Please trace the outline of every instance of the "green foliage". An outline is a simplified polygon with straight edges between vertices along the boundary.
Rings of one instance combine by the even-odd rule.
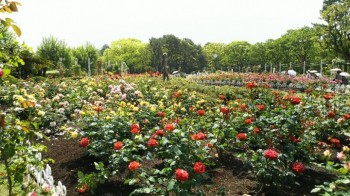
[[[72,68],[71,67],[74,76],[80,76],[81,74],[81,66],[79,65],[73,65]]]
[[[225,46],[224,50],[224,54],[222,58],[223,63],[227,66],[224,67],[235,66],[230,68],[232,68],[236,71],[243,71],[245,67],[246,68],[250,66],[247,66],[250,64],[249,53],[251,45],[247,42],[243,41],[235,41]]]
[[[152,55],[152,62],[157,72],[161,70],[161,58],[163,53],[167,51],[168,57],[168,64],[170,68],[170,72],[177,70],[181,67],[181,70],[186,73],[189,73],[193,71],[201,70],[207,65],[207,61],[202,50],[202,47],[193,43],[193,41],[187,38],[182,39],[182,40],[173,35],[165,35],[159,39],[153,38],[150,39],[150,48]]]
[[[322,12],[321,10],[321,15],[322,19],[327,23],[325,24],[319,24],[320,29],[322,33],[324,39],[327,44],[327,47],[331,48],[337,53],[339,57],[343,58],[346,62],[350,62],[350,40],[349,36],[350,16],[349,8],[350,2],[349,0],[340,0],[342,1],[336,0],[338,1],[325,1],[325,3]],[[346,71],[349,67],[344,67]]]
[[[86,193],[88,191],[92,194],[94,194],[94,191],[98,185],[103,184],[108,178],[109,174],[108,169],[107,171],[105,167],[104,169],[104,164],[101,162],[98,163],[94,162],[95,168],[98,172],[94,173],[85,174],[79,170],[77,175],[78,177],[78,183],[77,188],[78,192],[82,193]]]
[[[97,63],[99,57],[99,53],[97,48],[90,43],[86,43],[86,44],[73,49],[72,50],[73,55],[75,59],[75,65],[80,65],[81,69],[85,72],[88,73],[88,64],[90,58],[90,68],[92,73],[94,73],[96,69]],[[74,70],[73,73],[75,72]]]
[[[2,35],[0,38],[0,61],[2,65],[3,63],[5,67],[9,67],[10,68],[19,66],[24,64],[23,60],[20,57],[20,55],[25,46],[24,45],[20,45],[16,40],[16,38],[12,33],[8,31],[8,27],[4,26],[5,25],[0,24],[0,34]]]
[[[50,61],[54,66],[51,68],[59,68],[59,66],[63,66],[63,68],[69,69],[73,63],[73,58],[71,50],[64,41],[60,40],[57,39],[52,36],[44,38],[43,39],[42,43],[38,46],[37,51],[38,56],[44,59],[46,59]]]
[[[220,65],[224,64],[221,61],[224,54],[224,50],[225,44],[221,43],[208,43],[203,46],[203,51],[208,62],[208,63],[207,67],[210,69],[220,69]]]
[[[18,2],[14,1],[0,1],[0,13],[6,13],[10,14],[14,12],[17,12],[18,10],[17,6],[18,6],[22,5]],[[15,23],[11,18],[5,17],[7,18],[0,18],[0,24],[8,27],[12,27],[12,28],[17,35],[17,36],[21,36],[21,30]]]
[[[130,73],[141,73],[149,70],[150,60],[150,52],[148,49],[148,45],[143,43],[139,40],[130,38],[131,39],[123,39],[116,41],[112,42],[110,48],[106,49],[103,54],[103,60],[104,64],[108,64],[109,60],[112,64],[112,66],[115,65],[120,73],[121,69],[121,64],[126,63]]]
[[[288,59],[295,64],[300,66],[293,66],[293,69],[300,73],[303,73],[303,66],[304,62],[309,64],[312,62],[316,62],[316,56],[318,56],[319,51],[317,45],[320,39],[317,33],[315,28],[303,27],[303,28],[292,30],[290,30],[280,38],[279,37],[279,42],[282,47],[283,51],[283,56],[287,56]]]

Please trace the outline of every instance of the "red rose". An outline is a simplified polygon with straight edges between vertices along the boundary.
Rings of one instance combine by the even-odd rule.
[[[206,136],[204,133],[200,132],[196,134],[194,134],[192,135],[192,139],[195,140],[204,140]]]
[[[153,71],[149,71],[149,74],[152,78],[154,75]]]
[[[227,107],[221,107],[220,111],[221,113],[226,114],[230,112],[229,108]]]
[[[174,124],[166,124],[164,127],[165,130],[168,131],[173,131],[175,128]]]
[[[140,130],[136,128],[132,129],[131,132],[132,134],[136,134],[140,132]]]
[[[152,139],[156,139],[157,137],[157,135],[156,134],[152,134],[150,138]]]
[[[245,104],[240,104],[240,108],[242,111],[246,111],[247,109],[247,105]]]
[[[158,143],[156,139],[150,139],[147,144],[148,147],[157,147],[158,145]]]
[[[290,136],[289,139],[293,142],[297,142],[295,143],[301,142],[301,139],[294,136]]]
[[[302,173],[304,170],[304,165],[303,164],[299,162],[296,162],[292,164],[292,170],[297,173]]]
[[[236,137],[238,140],[246,140],[247,138],[246,134],[244,133],[238,133]]]
[[[165,113],[161,111],[159,112],[158,112],[157,116],[162,118],[165,117]]]
[[[206,169],[205,165],[201,162],[195,162],[194,166],[193,167],[195,173],[200,174],[204,173],[206,170]]]
[[[225,96],[224,95],[220,95],[217,97],[221,100],[224,100],[225,98]]]
[[[264,154],[265,158],[272,160],[274,160],[278,158],[278,153],[275,151],[271,149],[267,149]]]
[[[96,106],[94,109],[95,111],[99,113],[100,112],[104,109],[103,108],[102,106]]]
[[[160,72],[158,70],[156,73],[157,76],[160,76]]]
[[[265,108],[265,105],[261,104],[257,104],[256,107],[257,107],[259,111],[261,111],[265,110],[266,106]]]
[[[292,104],[292,105],[296,105],[300,104],[301,100],[301,98],[294,96],[296,97],[291,97],[290,100]]]
[[[330,141],[335,147],[340,147],[341,145],[340,140],[336,138],[331,138]]]
[[[249,89],[255,88],[257,86],[255,82],[247,82],[246,84],[246,88]]]
[[[350,119],[350,114],[345,114],[343,115],[344,119]]]
[[[214,146],[214,144],[210,143],[208,143],[207,146],[208,147],[210,148]]]
[[[252,119],[250,118],[246,119],[244,121],[245,124],[251,124],[252,123]]]
[[[164,131],[160,129],[161,130],[158,130],[154,133],[159,136],[164,136]]]
[[[327,100],[329,100],[333,97],[332,94],[328,93],[324,95],[324,98]]]
[[[87,147],[89,144],[89,139],[87,137],[83,137],[80,142],[80,146],[83,147]]]
[[[205,115],[205,111],[203,110],[198,110],[197,113],[199,116],[204,116]]]
[[[177,98],[181,96],[181,93],[177,92],[174,92],[173,95],[174,98]]]
[[[129,163],[128,168],[130,171],[138,170],[141,165],[140,163],[136,161],[133,161]]]
[[[137,128],[135,129],[140,129],[139,125],[137,124],[133,124],[131,125],[131,129]]]
[[[257,127],[256,126],[253,130],[253,133],[256,134],[260,133],[260,129]]]
[[[123,145],[124,144],[120,141],[116,141],[118,142],[115,142],[114,147],[115,150],[119,150],[122,149]]]
[[[189,175],[187,171],[182,169],[176,169],[175,174],[176,179],[179,181],[187,181],[189,179]]]
[[[0,79],[3,75],[3,71],[0,67]]]
[[[136,134],[140,132],[140,128],[138,124],[132,124],[131,127],[131,132],[132,134]]]
[[[327,117],[332,118],[334,118],[336,115],[337,114],[333,111],[331,111],[327,113]]]
[[[84,184],[80,186],[77,190],[79,193],[85,193],[88,189],[88,188],[87,184]]]
[[[328,148],[328,144],[325,142],[322,141],[318,142],[318,147],[319,149],[324,148]]]

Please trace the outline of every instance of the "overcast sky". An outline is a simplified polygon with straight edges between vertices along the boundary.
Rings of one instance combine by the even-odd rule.
[[[319,18],[323,0],[98,0],[18,0],[23,5],[19,7],[19,12],[10,16],[15,20],[22,30],[22,40],[35,49],[42,41],[43,37],[53,36],[64,41],[70,46],[75,47],[90,42],[100,49],[103,45],[122,38],[135,38],[147,43],[151,37],[159,38],[166,34],[172,34],[180,38],[189,38],[197,44],[203,45],[208,42],[216,42],[229,43],[233,41],[247,41],[253,44],[257,42],[263,42],[270,38],[274,39],[278,38],[288,30],[309,26],[313,23],[320,22]]]

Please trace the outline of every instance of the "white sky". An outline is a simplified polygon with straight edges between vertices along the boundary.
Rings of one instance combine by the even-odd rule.
[[[172,34],[180,38],[189,38],[197,44],[204,44],[208,42],[217,42],[228,43],[241,40],[247,41],[253,44],[257,42],[263,42],[269,39],[277,39],[289,29],[294,29],[320,22],[319,18],[323,0],[98,0],[17,0],[23,5],[19,7],[19,12],[11,15],[23,31],[21,39],[35,49],[42,41],[43,37],[53,36],[64,41],[70,46],[75,47],[89,42],[93,44],[99,49],[105,44],[109,45],[113,41],[123,38],[135,38],[147,43],[151,37],[158,38],[166,34]]]

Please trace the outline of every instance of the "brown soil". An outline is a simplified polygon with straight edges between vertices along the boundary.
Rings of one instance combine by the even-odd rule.
[[[332,176],[321,170],[318,170],[307,168],[298,181],[300,185],[287,186],[283,188],[283,192],[266,189],[262,190],[258,190],[257,182],[254,180],[254,176],[248,173],[248,169],[241,161],[236,159],[231,156],[227,156],[224,160],[218,162],[214,168],[208,168],[211,178],[208,182],[208,184],[202,188],[209,193],[206,195],[213,195],[221,191],[228,195],[283,195],[292,196],[311,195],[310,192],[314,185],[319,184],[326,180],[330,180]],[[76,189],[77,181],[77,172],[80,171],[88,173],[94,170],[93,159],[86,154],[84,148],[79,147],[79,142],[74,140],[67,140],[61,137],[49,141],[45,141],[44,144],[48,146],[48,151],[44,154],[44,158],[51,158],[55,160],[55,163],[51,164],[52,172],[56,182],[60,180],[67,188],[67,195],[72,196],[79,195]],[[116,176],[111,178],[108,182],[98,187],[94,195],[103,196],[125,196],[130,194],[135,187],[131,186],[125,185],[120,177]],[[149,162],[150,165],[155,164],[154,162]],[[143,165],[148,164],[145,161]]]

